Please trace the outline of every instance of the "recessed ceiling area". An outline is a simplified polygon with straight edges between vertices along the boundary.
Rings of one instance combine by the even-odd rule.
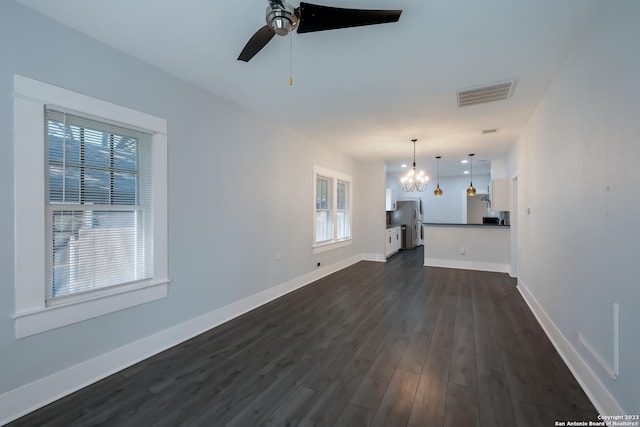
[[[72,28],[169,73],[318,142],[330,145],[361,161],[385,161],[388,173],[402,173],[401,164],[413,161],[411,139],[417,138],[416,153],[418,166],[434,176],[436,155],[441,155],[441,176],[461,173],[461,159],[474,152],[474,173],[482,173],[483,161],[503,158],[570,52],[576,40],[597,16],[599,0],[542,0],[530,1],[496,0],[423,0],[318,0],[313,3],[336,7],[403,10],[399,22],[276,37],[247,63],[236,59],[251,35],[265,23],[266,0],[236,0],[222,3],[209,0],[54,0],[15,0]],[[458,91],[518,80],[503,100],[459,107]],[[482,133],[489,128],[500,132]],[[293,85],[289,86],[290,69]]]

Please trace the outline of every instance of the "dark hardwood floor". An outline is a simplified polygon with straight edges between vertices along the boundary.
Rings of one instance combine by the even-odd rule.
[[[422,248],[401,252],[384,263],[362,262],[313,283],[49,405],[10,424],[14,426],[75,426],[98,425],[125,426],[388,426],[418,427],[457,426],[553,426],[555,420],[570,421],[596,420],[597,413],[519,295],[514,282],[507,274],[422,267]]]

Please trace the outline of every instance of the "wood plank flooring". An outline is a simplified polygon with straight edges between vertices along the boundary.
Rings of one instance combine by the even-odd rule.
[[[318,426],[400,426],[404,427],[475,426],[553,426],[555,420],[595,421],[597,413],[537,323],[515,287],[515,281],[505,274],[426,267],[422,267],[422,248],[401,252],[384,263],[362,262],[320,280],[14,421],[11,426]]]

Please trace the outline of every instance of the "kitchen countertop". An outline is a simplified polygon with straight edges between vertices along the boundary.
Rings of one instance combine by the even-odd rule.
[[[473,224],[451,223],[426,223],[426,222],[422,224],[424,225],[431,226],[452,226],[473,227],[490,227],[505,228],[509,228],[510,226],[511,225],[491,224]]]
[[[386,229],[392,229],[392,228],[405,226],[405,224],[401,224],[391,225],[387,224]]]

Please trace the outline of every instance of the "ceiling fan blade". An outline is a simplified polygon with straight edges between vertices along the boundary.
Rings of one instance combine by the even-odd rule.
[[[378,10],[356,9],[339,8],[312,4],[301,2],[298,10],[296,11],[300,18],[297,31],[299,33],[303,33],[353,27],[395,22],[399,20],[402,10]]]
[[[255,56],[274,36],[276,32],[268,25],[266,25],[261,28],[252,36],[243,49],[238,58],[238,60],[242,61],[247,62]]]

